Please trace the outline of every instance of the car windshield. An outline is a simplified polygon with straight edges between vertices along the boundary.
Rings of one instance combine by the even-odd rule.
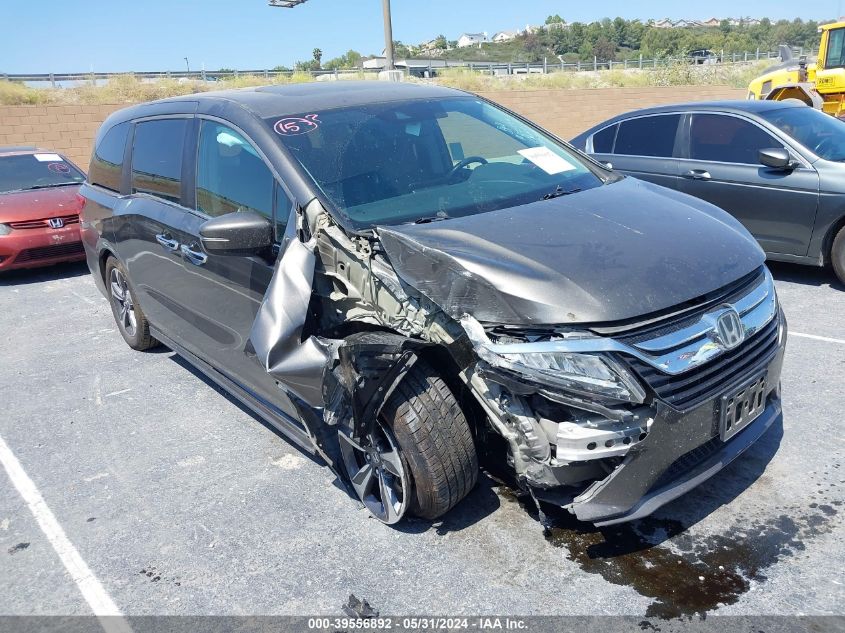
[[[793,107],[761,113],[761,117],[776,127],[821,158],[832,161],[845,161],[845,123],[834,117],[809,107]]]
[[[363,105],[267,120],[283,143],[342,217],[358,230],[383,225],[428,221],[476,214],[519,205],[599,186],[603,181],[587,165],[585,160],[553,139],[515,117],[475,97],[404,101]]]
[[[38,189],[80,183],[84,180],[84,175],[72,165],[66,161],[57,153],[40,153],[4,156],[0,156],[0,193],[6,193],[16,191]]]

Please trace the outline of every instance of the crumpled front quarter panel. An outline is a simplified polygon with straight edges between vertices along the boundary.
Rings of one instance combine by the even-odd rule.
[[[277,263],[276,269],[252,327],[249,337],[259,361],[269,373],[294,391],[311,406],[322,406],[322,394],[323,372],[331,356],[329,343],[313,336],[303,340],[302,336],[308,313],[315,267],[314,240],[306,244],[295,239],[290,241]]]

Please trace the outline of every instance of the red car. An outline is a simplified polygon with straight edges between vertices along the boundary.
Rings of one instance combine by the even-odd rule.
[[[85,256],[79,232],[79,215],[82,205],[78,190],[85,177],[82,171],[61,154],[31,147],[0,147],[0,272],[13,269],[37,267],[64,262],[83,260]]]

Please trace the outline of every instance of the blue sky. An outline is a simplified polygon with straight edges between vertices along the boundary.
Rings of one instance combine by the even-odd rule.
[[[380,52],[383,47],[381,0],[310,0],[294,10],[269,8],[265,0],[78,0],[72,3],[49,0],[1,0],[4,36],[0,42],[0,72],[15,73],[184,69],[187,55],[192,69],[230,67],[242,69],[292,65],[297,60],[310,58],[314,47],[322,48],[326,60],[353,48],[365,54]],[[825,19],[842,15],[843,0],[805,0],[799,3],[783,0],[710,0],[705,3],[682,3],[672,0],[645,2],[606,0],[602,3],[566,2],[559,0],[393,0],[394,39],[416,44],[442,33],[453,40],[462,32],[509,30],[543,22],[547,14],[558,13],[568,21],[590,21],[619,15],[626,18],[703,18],[742,15],[755,17]]]

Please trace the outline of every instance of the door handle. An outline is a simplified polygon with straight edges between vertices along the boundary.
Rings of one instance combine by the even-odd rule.
[[[191,263],[195,265],[200,266],[206,263],[208,256],[201,251],[193,250],[191,246],[181,245],[181,251],[184,257]]]
[[[172,251],[176,251],[179,247],[179,243],[177,240],[171,239],[167,233],[162,234],[156,234],[155,238],[158,243],[165,248]]]
[[[697,180],[710,180],[711,176],[708,171],[704,170],[695,169],[688,171],[684,174],[685,177]]]

